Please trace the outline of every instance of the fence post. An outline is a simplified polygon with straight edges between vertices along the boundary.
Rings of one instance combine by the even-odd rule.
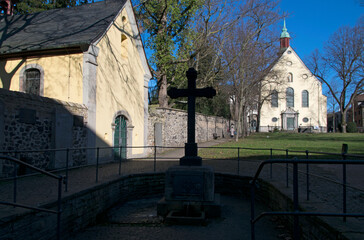
[[[309,199],[309,165],[307,162],[306,167],[306,198],[308,202]],[[309,152],[310,151],[306,150],[306,160],[310,159],[309,158]]]
[[[272,155],[273,150],[271,147],[270,152],[270,159],[271,161],[273,159],[273,155],[272,157],[273,153]],[[272,180],[272,163],[270,163],[270,177]]]
[[[69,168],[68,170],[69,162],[69,148],[67,148],[66,153],[66,175],[64,180],[65,186],[65,192],[69,191],[68,190],[68,172]]]
[[[96,163],[96,184],[98,181],[98,175],[99,161],[99,147],[97,147],[96,152],[97,150]]]
[[[240,147],[238,147],[238,164],[237,175],[239,175],[240,169]]]
[[[121,169],[122,159],[121,159],[123,147],[121,145],[119,148],[119,175],[121,175]]]
[[[16,203],[17,201],[17,163],[14,162],[14,170],[13,177],[14,175],[13,188],[13,202]],[[16,152],[15,155],[16,155],[16,159],[20,160],[19,157],[19,153]]]
[[[255,215],[255,184],[251,184],[251,216],[250,220],[251,226],[251,240],[255,240],[255,225],[254,221]]]
[[[154,168],[154,172],[156,172],[156,161],[157,151],[157,147],[158,146],[154,145],[154,159],[153,164]]]
[[[289,187],[288,180],[288,163],[286,163],[286,187],[288,188]],[[288,149],[286,149],[286,160],[288,160]]]
[[[297,213],[299,212],[299,207],[298,188],[298,166],[297,162],[294,161],[298,159],[296,158],[294,158],[293,167],[293,197],[294,203],[293,201],[294,212]],[[294,215],[294,238],[295,240],[299,240],[300,236],[299,227],[299,217],[298,215]]]
[[[61,216],[62,210],[61,206],[62,200],[62,183],[63,177],[61,176],[58,180],[58,193],[57,210],[57,240],[60,240],[61,228]]]
[[[346,207],[347,203],[346,205],[347,198],[346,193],[346,165],[344,162],[343,167],[343,212],[345,215],[347,211]],[[342,159],[345,160],[346,160],[346,155],[348,151],[348,146],[347,144],[343,144],[342,147]],[[346,218],[344,215],[343,220],[345,222],[346,222]]]

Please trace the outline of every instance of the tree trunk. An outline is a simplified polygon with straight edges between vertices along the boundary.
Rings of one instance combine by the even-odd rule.
[[[159,107],[167,108],[168,106],[167,86],[167,77],[164,73],[159,80],[158,87],[158,95]]]
[[[256,132],[259,132],[260,128],[260,119],[261,107],[260,98],[259,100],[257,110],[257,119],[256,128]]]
[[[334,110],[333,113],[333,132],[336,133],[336,115]]]
[[[342,114],[341,119],[342,133],[346,133],[346,128],[347,124],[346,120],[346,116],[347,108],[346,110],[342,110],[341,112]]]

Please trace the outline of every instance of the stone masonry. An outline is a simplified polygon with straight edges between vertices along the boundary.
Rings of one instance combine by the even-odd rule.
[[[63,133],[69,135],[71,140],[70,147],[77,148],[86,146],[86,140],[87,134],[84,126],[87,121],[87,110],[85,106],[79,104],[64,102],[58,100],[17,92],[0,89],[0,148],[1,154],[9,154],[5,152],[18,151],[53,149],[57,147],[57,141],[55,138],[55,132],[61,123],[57,122],[56,116],[61,115],[71,121],[70,129],[71,133]],[[24,152],[17,155],[21,160],[40,168],[45,169],[52,169],[55,165],[55,156],[54,152],[46,152]],[[86,162],[85,154],[80,151],[72,151],[70,154],[72,161],[72,165],[78,165]],[[10,164],[5,161],[0,161],[0,176],[5,176],[13,172],[13,164]],[[19,166],[18,173],[23,175],[27,170]],[[15,153],[11,153],[10,156],[15,156]]]
[[[187,141],[187,112],[183,110],[164,108],[150,108],[149,113],[148,130],[149,128],[148,141],[148,146],[183,146]],[[218,137],[229,137],[229,132],[227,131],[233,122],[221,117],[203,115],[203,114],[196,113],[196,142],[205,142],[214,139],[213,134],[216,133]]]

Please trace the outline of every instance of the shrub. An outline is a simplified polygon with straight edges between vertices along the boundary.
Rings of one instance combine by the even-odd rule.
[[[347,132],[350,133],[356,133],[357,131],[357,127],[355,122],[349,122],[347,125]]]

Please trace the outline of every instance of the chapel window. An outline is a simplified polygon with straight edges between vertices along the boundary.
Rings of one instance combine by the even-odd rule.
[[[287,80],[289,82],[293,82],[293,74],[292,73],[288,73]]]
[[[127,58],[128,56],[128,39],[126,35],[124,34],[122,34],[121,37],[121,55],[123,58]]]
[[[278,107],[278,93],[275,89],[272,93],[271,98],[271,107]]]
[[[35,68],[30,68],[32,69],[27,69],[25,72],[25,89],[24,87],[25,92],[31,94],[40,95],[40,79],[41,75],[39,70]]]
[[[302,107],[309,107],[309,92],[307,90],[303,90],[302,93]]]
[[[289,107],[294,107],[294,89],[292,88],[287,88],[286,93],[286,106]]]

